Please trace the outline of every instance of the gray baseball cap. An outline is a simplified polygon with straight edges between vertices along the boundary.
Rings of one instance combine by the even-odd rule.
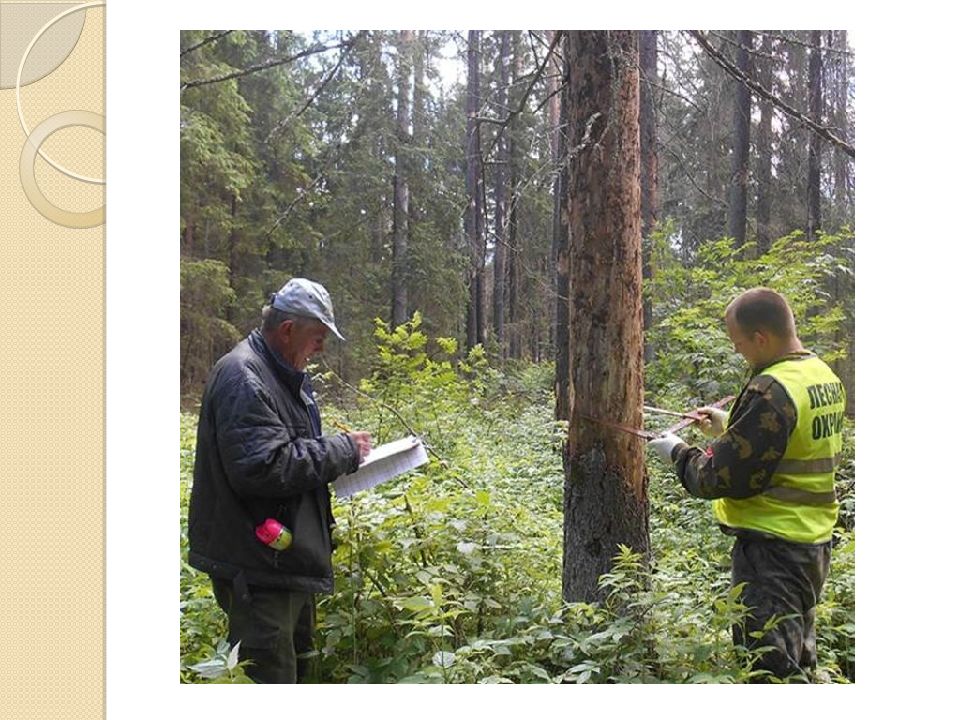
[[[331,330],[340,340],[346,340],[335,325],[333,306],[329,293],[321,284],[304,278],[292,278],[276,293],[271,297],[271,306],[278,309],[298,316],[311,318],[319,320]]]

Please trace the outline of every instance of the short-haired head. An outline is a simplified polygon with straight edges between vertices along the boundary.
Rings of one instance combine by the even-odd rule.
[[[796,328],[793,313],[785,297],[777,291],[764,287],[757,287],[744,292],[736,298],[727,306],[725,315],[728,320],[732,319],[743,332],[751,334],[755,332],[767,332],[783,340],[790,340],[796,336]]]

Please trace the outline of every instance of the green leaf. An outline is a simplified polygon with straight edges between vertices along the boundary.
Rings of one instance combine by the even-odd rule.
[[[415,596],[413,597],[407,597],[395,602],[395,604],[399,609],[410,610],[417,612],[433,608],[434,604],[430,598],[422,596]]]
[[[455,662],[455,654],[447,651],[438,651],[433,656],[432,661],[435,666],[445,668],[451,667]]]
[[[241,641],[238,641],[234,646],[230,652],[228,657],[226,665],[228,669],[233,669],[237,666],[238,662],[238,658]]]

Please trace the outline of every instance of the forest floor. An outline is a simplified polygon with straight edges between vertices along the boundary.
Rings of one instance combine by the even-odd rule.
[[[648,571],[638,555],[625,550],[603,582],[610,595],[604,604],[564,603],[561,596],[563,533],[563,474],[561,456],[565,425],[552,419],[553,403],[547,372],[534,367],[513,375],[500,374],[480,386],[435,373],[423,383],[422,393],[394,392],[384,382],[374,388],[422,434],[438,456],[418,470],[334,504],[336,592],[319,600],[317,634],[319,653],[311,673],[318,682],[620,682],[653,683],[743,682],[752,679],[751,660],[732,646],[729,628],[744,611],[729,581],[731,539],[718,531],[709,503],[687,496],[670,469],[653,459],[649,463],[651,566]],[[242,682],[247,679],[225,642],[225,618],[215,604],[208,578],[186,565],[186,519],[196,431],[196,415],[181,414],[181,682]],[[854,619],[853,442],[840,479],[848,487],[841,521],[849,529],[837,528],[830,576],[817,613],[819,668],[815,682],[852,682],[854,678]],[[346,412],[327,407],[324,417],[329,432],[334,421],[371,429],[382,443],[407,433],[391,414],[371,405]],[[702,440],[694,431],[687,431],[693,443]]]

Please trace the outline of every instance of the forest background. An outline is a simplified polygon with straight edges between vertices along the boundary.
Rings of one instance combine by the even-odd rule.
[[[412,430],[428,439],[435,457],[421,474],[338,506],[338,590],[322,604],[318,678],[337,681],[726,682],[750,679],[724,633],[741,608],[727,588],[729,542],[715,531],[707,504],[683,497],[668,468],[651,463],[649,536],[597,577],[598,605],[572,600],[563,580],[564,486],[570,368],[566,289],[570,281],[569,176],[587,137],[570,120],[568,38],[552,31],[295,33],[240,31],[188,31],[181,34],[181,510],[189,490],[197,397],[211,364],[257,324],[261,305],[290,276],[314,277],[330,290],[347,343],[333,344],[315,372],[328,431],[348,425],[373,429],[381,442]],[[744,370],[721,330],[722,307],[742,288],[768,283],[791,298],[803,341],[833,364],[848,388],[847,454],[840,476],[842,510],[828,595],[820,610],[822,681],[854,680],[854,527],[854,54],[844,31],[637,32],[634,55],[620,66],[639,75],[637,216],[642,226],[645,402],[679,410],[737,391]],[[181,573],[181,680],[241,680],[205,579],[184,566]]]

